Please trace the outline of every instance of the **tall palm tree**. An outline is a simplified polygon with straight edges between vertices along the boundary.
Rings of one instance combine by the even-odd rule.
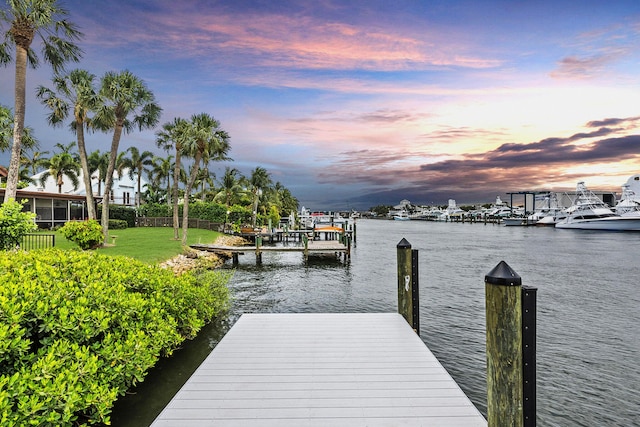
[[[136,207],[140,208],[141,192],[141,180],[143,172],[149,172],[148,166],[153,166],[153,153],[149,151],[140,152],[137,147],[132,146],[127,151],[130,153],[130,157],[123,158],[119,170],[128,169],[128,173],[131,180],[136,176],[137,184]]]
[[[99,129],[105,131],[113,130],[113,134],[105,184],[105,194],[110,195],[113,182],[113,174],[115,170],[120,140],[123,132],[128,133],[137,128],[141,131],[145,129],[152,128],[157,124],[162,110],[156,102],[153,92],[149,90],[144,82],[132,73],[126,70],[121,72],[108,72],[102,77],[99,94],[105,103],[98,109],[94,118],[94,126]],[[102,216],[102,224],[104,239],[106,243],[108,236],[109,204],[109,197],[105,197],[103,201]]]
[[[229,140],[229,136],[226,131],[220,129],[220,123],[211,116],[205,113],[192,116],[187,129],[187,138],[185,138],[185,144],[183,153],[194,159],[193,166],[185,188],[183,207],[182,238],[182,245],[186,247],[187,241],[189,197],[191,190],[198,175],[201,161],[204,158],[216,161],[229,160],[228,153],[230,149]]]
[[[265,168],[261,167],[256,167],[252,172],[249,180],[250,186],[250,190],[253,196],[252,226],[255,227],[257,218],[258,204],[261,196],[263,192],[271,183],[271,179],[269,174]]]
[[[55,74],[62,70],[66,62],[72,61],[79,62],[82,51],[75,43],[82,35],[71,22],[66,20],[68,12],[60,6],[56,0],[7,0],[8,8],[2,10],[0,14],[0,21],[8,25],[3,42],[0,45],[0,63],[5,65],[12,61],[12,52],[15,47],[15,87],[13,141],[4,200],[15,199],[18,183],[19,169],[22,147],[22,141],[26,107],[26,73],[27,61],[35,69],[39,64],[38,56],[31,47],[35,37],[39,36],[42,46],[42,58],[51,65]]]
[[[189,124],[185,119],[179,118],[174,118],[172,122],[167,122],[162,126],[162,130],[156,133],[157,140],[156,141],[157,146],[168,151],[175,150],[175,158],[171,199],[173,206],[173,219],[174,239],[179,240],[179,225],[178,192],[181,170],[181,160],[183,149],[185,142],[188,137],[188,130]]]
[[[37,96],[45,106],[51,110],[47,121],[54,126],[61,125],[68,117],[71,111],[73,115],[73,120],[70,127],[76,134],[79,158],[83,173],[83,180],[85,188],[87,211],[89,219],[96,219],[96,213],[91,181],[91,171],[89,167],[84,136],[84,129],[90,124],[89,112],[98,108],[99,101],[94,82],[96,76],[85,70],[75,69],[65,75],[60,75],[53,78],[54,89],[50,89],[40,85],[37,90]]]
[[[80,165],[75,160],[71,154],[63,152],[54,155],[47,163],[47,170],[44,171],[40,178],[41,185],[45,186],[46,181],[50,176],[55,178],[58,191],[61,194],[65,176],[69,178],[74,186],[74,190],[78,188],[79,182]]]

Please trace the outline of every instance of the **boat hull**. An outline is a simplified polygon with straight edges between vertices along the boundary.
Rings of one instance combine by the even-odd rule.
[[[605,218],[565,221],[563,221],[556,223],[555,227],[563,229],[574,229],[597,230],[620,231],[640,231],[640,217],[609,217]]]

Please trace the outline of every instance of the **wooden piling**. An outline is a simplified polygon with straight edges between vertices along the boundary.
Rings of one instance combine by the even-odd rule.
[[[488,427],[508,426],[515,427],[523,427],[523,399],[522,328],[522,301],[521,278],[502,260],[492,271],[485,276],[486,316],[487,397]]]
[[[397,253],[398,311],[412,327],[416,333],[419,333],[419,326],[417,308],[419,301],[414,301],[414,296],[417,296],[417,268],[413,269],[413,259],[414,255],[409,242],[404,237],[397,245]]]
[[[261,249],[262,241],[262,237],[258,235],[257,234],[255,239],[256,247],[256,251],[255,249],[256,259],[256,263],[261,264],[262,262],[262,253]]]

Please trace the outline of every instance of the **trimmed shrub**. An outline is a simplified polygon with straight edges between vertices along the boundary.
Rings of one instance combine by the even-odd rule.
[[[0,250],[8,250],[16,248],[20,243],[24,235],[37,230],[37,226],[35,222],[36,213],[22,212],[23,205],[12,199],[0,206]]]
[[[0,426],[40,425],[70,426],[109,424],[109,415],[115,400],[134,384],[143,380],[147,372],[161,356],[170,354],[185,339],[194,337],[203,325],[226,308],[228,303],[227,274],[213,271],[196,278],[191,272],[177,277],[172,272],[125,257],[109,257],[93,252],[47,250],[0,254],[0,337]]]
[[[248,208],[239,205],[235,205],[228,208],[225,205],[211,202],[194,201],[189,204],[189,217],[193,219],[198,219],[207,220],[218,223],[224,223],[226,219],[230,223],[250,223],[253,212]],[[173,213],[172,208],[164,204],[146,204],[140,207],[140,215],[147,217],[172,217]],[[180,203],[179,208],[179,212],[180,220],[182,217],[182,206]],[[229,215],[227,217],[227,211],[229,211]]]
[[[67,239],[77,244],[82,250],[93,249],[97,248],[102,243],[103,239],[102,226],[95,220],[89,220],[85,221],[70,221],[64,224],[59,230],[62,235]]]
[[[109,219],[123,220],[127,222],[128,227],[135,227],[136,217],[136,209],[131,207],[116,205],[110,205],[109,210]],[[97,219],[99,222],[101,221],[102,211],[100,208],[97,213],[98,217]]]
[[[122,220],[110,219],[108,222],[108,228],[111,230],[121,229],[125,229],[129,227],[127,221]]]
[[[141,206],[139,210],[140,215],[146,217],[170,217],[173,215],[172,206],[169,206],[165,203],[162,204],[158,203],[149,203]],[[180,207],[179,205],[181,215],[181,204]]]

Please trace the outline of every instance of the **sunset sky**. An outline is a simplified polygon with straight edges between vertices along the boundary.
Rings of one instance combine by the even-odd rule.
[[[210,1],[118,0],[103,2],[76,0],[61,2],[70,12],[70,19],[84,32],[82,61],[67,68],[84,68],[100,77],[105,71],[128,69],[145,81],[164,110],[160,124],[204,111],[216,117],[231,137],[231,162],[210,165],[219,178],[227,165],[235,167],[247,176],[255,166],[263,166],[305,206],[314,210],[370,207],[408,199],[415,204],[445,204],[451,197],[461,204],[493,201],[496,195],[525,190],[572,190],[582,179],[593,190],[618,191],[629,176],[640,172],[640,1],[541,1],[421,0]],[[51,69],[44,66],[27,73],[27,122],[45,150],[75,138],[67,128],[53,130],[46,125],[45,111],[35,98],[35,86],[50,83]],[[165,156],[155,145],[155,130],[123,136],[121,150],[133,145]],[[14,63],[0,70],[0,104],[13,108]],[[87,141],[89,151],[108,150],[111,135],[90,134]],[[8,153],[2,153],[0,164],[8,165]]]

